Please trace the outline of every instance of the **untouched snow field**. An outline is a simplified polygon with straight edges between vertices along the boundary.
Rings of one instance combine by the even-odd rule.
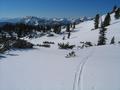
[[[7,52],[6,53],[5,55],[1,55],[1,56],[5,57],[0,59],[0,90],[120,90],[120,69],[119,71],[120,65],[120,45],[116,43],[120,40],[120,18],[119,20],[115,20],[111,14],[112,19],[111,24],[111,25],[107,27],[107,45],[103,46],[96,46],[88,48],[80,49],[76,47],[72,50],[62,50],[58,49],[58,45],[57,44],[61,42],[69,42],[70,44],[74,44],[78,47],[80,45],[80,41],[90,41],[95,44],[97,44],[99,34],[99,30],[95,30],[91,31],[94,27],[94,21],[86,21],[77,25],[75,30],[71,34],[71,38],[69,39],[62,40],[62,39],[64,35],[67,37],[67,34],[62,35],[56,35],[53,37],[48,37],[44,36],[40,38],[35,39],[27,40],[33,43],[38,44],[42,43],[44,41],[52,41],[56,43],[50,47],[52,48],[45,48],[35,47],[35,49],[25,50],[19,50]],[[76,55],[76,57],[69,58],[65,58],[65,57],[70,51],[75,51]],[[113,36],[115,36],[116,45],[109,45],[110,41]]]

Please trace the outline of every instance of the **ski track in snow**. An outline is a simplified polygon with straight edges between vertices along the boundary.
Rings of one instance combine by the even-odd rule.
[[[94,51],[95,48],[92,48],[92,52],[91,50],[88,54],[89,55],[85,55],[87,56],[82,59],[81,60],[79,64],[75,74],[73,86],[73,90],[82,90],[81,87],[81,80],[82,72],[84,68],[84,66],[87,62],[89,58],[93,55]]]

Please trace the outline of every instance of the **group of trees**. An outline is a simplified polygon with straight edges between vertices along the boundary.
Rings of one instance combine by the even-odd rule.
[[[99,36],[98,45],[105,45],[106,44],[106,40],[107,39],[105,34],[106,33],[107,28],[105,28],[105,27],[110,25],[110,22],[111,22],[111,14],[113,14],[114,13],[115,14],[114,17],[115,17],[115,19],[119,19],[120,18],[120,8],[117,7],[117,6],[114,6],[113,9],[110,13],[107,13],[107,15],[105,16],[104,20],[102,20],[102,17],[100,18],[100,15],[98,14],[95,16],[95,20],[94,21],[96,22],[94,23],[94,28],[97,29],[99,28],[100,31],[99,31],[100,36]],[[112,39],[110,44],[113,44],[114,43],[114,37]],[[100,25],[100,21],[101,21],[101,25]],[[101,19],[101,20],[100,20]]]
[[[44,33],[52,30],[53,28],[53,32],[59,34],[61,33],[62,26],[63,25],[59,23],[48,25],[39,25],[35,26],[22,23],[18,23],[14,24],[10,23],[8,23],[2,26],[0,26],[0,37],[2,38],[6,38],[8,33],[9,37],[13,38],[16,37],[20,38],[31,34],[34,32],[38,31],[39,32],[44,32]],[[111,19],[111,14],[113,14],[114,12],[115,16],[114,14],[115,19],[119,19],[120,17],[120,8],[119,8],[116,6],[115,5],[110,13],[107,13],[107,14],[104,19],[105,20],[102,20],[102,16],[100,19],[100,14],[98,14],[95,16],[94,23],[95,21],[94,26],[94,28],[97,29],[99,28],[100,32],[99,32],[100,34],[98,42],[98,45],[105,45],[106,39],[105,34],[107,29],[105,27],[110,25]],[[75,28],[76,23],[74,21],[73,23],[69,23],[63,26],[67,27],[66,28],[66,32],[68,32],[68,38],[70,38],[71,27],[72,29],[76,29]],[[14,35],[16,34],[17,36]],[[114,41],[114,38],[113,39]]]
[[[66,32],[70,32],[71,25],[74,30],[76,23],[75,22],[73,23],[69,23],[65,25],[63,25],[60,23],[58,23],[54,24],[54,23],[50,25],[35,25],[37,26],[33,25],[30,25],[22,23],[17,23],[15,24],[11,23],[7,23],[1,26],[0,27],[0,38],[8,38],[6,37],[15,38],[19,38],[27,36],[32,36],[30,35],[37,32],[41,32],[45,33],[49,31],[50,32],[53,30],[54,33],[60,34],[62,29],[62,26],[66,27]]]
[[[98,41],[98,45],[105,45],[106,43],[106,38],[107,40],[106,35],[106,31],[107,29],[105,27],[110,25],[111,17],[110,18],[110,13],[106,13],[108,14],[106,15],[104,20],[103,22],[101,18],[101,26],[99,28],[100,16],[99,14],[96,15],[95,20],[95,29],[98,29],[98,27],[100,31],[99,32],[100,35]]]
[[[55,24],[54,26],[53,24],[53,32],[58,34],[61,33],[61,27],[63,27],[59,24]]]
[[[53,27],[50,27],[54,30],[52,31],[58,34],[60,34],[61,33],[62,25],[58,23],[51,26]],[[76,23],[74,21],[73,23],[69,23],[65,25],[64,25],[66,29],[66,32],[70,32],[71,27],[73,29],[75,29]]]
[[[118,19],[120,18],[120,8],[117,8],[115,12],[115,18]]]
[[[76,22],[72,22],[74,23],[68,23],[66,26],[66,32],[70,32],[71,27],[73,29],[77,28],[76,27]]]
[[[112,13],[111,11],[111,15],[113,13],[115,13],[114,17],[116,18],[114,19],[119,19],[120,17],[120,7],[117,7],[116,4],[113,8]]]
[[[106,15],[104,20],[103,22],[101,17],[101,21],[103,27],[104,26],[105,27],[110,25],[111,17],[110,18],[110,13],[106,13],[108,14]],[[98,29],[100,24],[99,21],[100,23],[100,15],[98,13],[95,17],[95,18],[94,22],[95,20],[94,27],[96,29]]]
[[[33,26],[32,25],[23,24],[23,23],[17,23],[17,24],[8,23],[0,27],[0,33],[2,38],[7,38],[8,36],[7,35],[9,35],[9,37],[13,38],[14,37],[14,38],[17,37],[20,38],[25,36],[28,35],[33,32],[33,30],[36,30],[36,27]],[[17,34],[15,35],[15,34]],[[17,36],[16,36],[17,35]]]
[[[112,11],[110,13],[106,13],[108,14],[106,15],[104,20],[103,22],[102,18],[100,18],[100,15],[98,13],[95,17],[95,18],[94,22],[95,20],[94,27],[96,29],[98,29],[100,24],[99,21],[100,23],[100,19],[101,19],[101,22],[103,25],[105,27],[110,25],[111,18],[110,15],[114,13],[115,15],[114,14],[115,19],[119,19],[120,17],[120,8],[119,8],[116,6],[114,6]]]

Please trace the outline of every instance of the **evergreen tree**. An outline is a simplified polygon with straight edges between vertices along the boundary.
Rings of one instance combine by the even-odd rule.
[[[117,7],[116,4],[113,8],[112,12],[110,13],[114,13],[116,11]]]
[[[61,25],[59,25],[58,28],[58,32],[56,33],[60,34],[61,32]]]
[[[118,19],[120,18],[120,8],[118,8],[115,12],[115,18]]]
[[[71,32],[69,32],[68,35],[68,40],[70,38],[71,34]]]
[[[70,24],[67,24],[66,28],[66,32],[70,32]]]
[[[75,27],[76,23],[74,21],[73,25],[73,29],[75,29]]]
[[[72,22],[70,25],[70,28],[72,28]]]
[[[114,36],[111,40],[110,44],[114,44],[115,43],[115,39]]]
[[[56,25],[55,24],[53,28],[55,33],[59,34],[61,31],[61,25],[57,24]]]
[[[106,35],[106,31],[107,29],[102,25],[101,24],[102,27],[100,29],[99,35],[100,34],[98,41],[98,45],[105,45],[106,43],[106,38],[107,40]]]
[[[95,18],[95,24],[94,22],[95,26],[95,29],[98,29],[99,25],[99,19],[100,17],[98,13]]]
[[[104,23],[104,27],[111,25],[110,24],[111,19],[110,14],[111,13],[107,13],[106,17],[105,17],[104,21],[103,25]]]

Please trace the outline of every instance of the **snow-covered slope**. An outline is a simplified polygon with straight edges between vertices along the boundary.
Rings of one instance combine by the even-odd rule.
[[[0,59],[0,90],[119,90],[120,88],[120,69],[119,71],[120,65],[120,45],[116,43],[120,40],[120,20],[116,20],[112,17],[115,15],[111,15],[112,18],[111,25],[107,27],[107,45],[103,46],[95,46],[88,48],[81,49],[77,47],[78,46],[80,46],[80,41],[90,41],[94,44],[97,44],[99,34],[99,30],[90,30],[94,28],[94,20],[86,21],[76,26],[76,28],[71,34],[71,38],[69,39],[62,40],[63,36],[67,37],[67,33],[65,33],[61,35],[56,35],[53,37],[47,37],[47,35],[44,36],[40,38],[34,39],[26,39],[29,41],[36,44],[40,44],[44,41],[49,41],[54,42],[56,43],[50,47],[52,48],[45,48],[35,47],[35,49],[29,50],[19,50],[7,52],[6,53],[5,55],[0,55],[5,58]],[[59,50],[57,44],[61,42],[68,42],[71,44],[75,44],[76,46],[73,50]],[[67,54],[72,51],[75,51],[76,55],[76,57],[69,58],[65,58],[66,54]],[[109,45],[110,40],[114,35],[115,37],[116,44],[114,45]]]

